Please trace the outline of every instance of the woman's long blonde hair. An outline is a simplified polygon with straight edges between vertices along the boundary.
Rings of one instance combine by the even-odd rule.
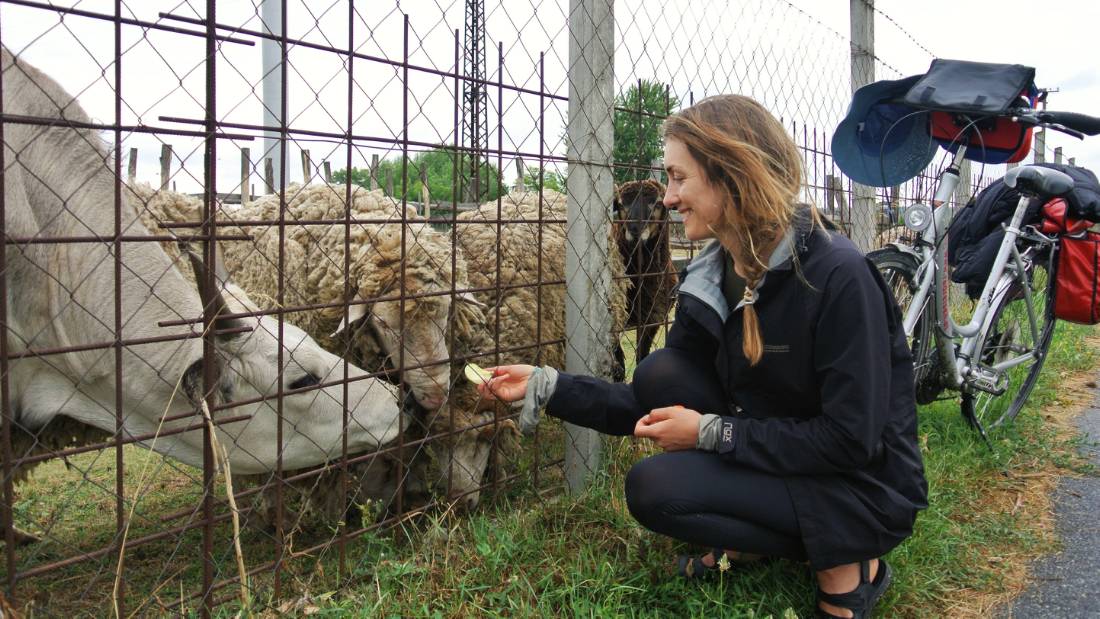
[[[710,227],[722,245],[730,251],[746,276],[746,302],[743,312],[743,352],[752,365],[758,363],[764,351],[758,318],[753,304],[755,289],[768,269],[760,253],[773,250],[793,221],[802,179],[801,162],[797,146],[778,120],[756,101],[740,95],[721,95],[707,98],[669,117],[664,124],[664,137],[681,141],[705,172],[707,179],[724,197],[719,220]]]

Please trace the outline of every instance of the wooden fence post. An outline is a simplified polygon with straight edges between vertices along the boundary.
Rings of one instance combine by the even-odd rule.
[[[525,191],[526,187],[524,179],[525,167],[521,157],[517,157],[515,160],[517,172],[517,177],[512,189],[517,192]]]
[[[308,185],[313,175],[312,172],[312,168],[309,150],[303,149],[301,152],[301,162],[303,174],[303,185]]]
[[[128,184],[133,185],[135,181],[136,175],[138,153],[138,149],[132,147],[129,152],[128,173]]]
[[[160,160],[161,170],[161,177],[160,188],[162,191],[167,189],[169,185],[169,181],[171,173],[172,145],[162,143]]]
[[[332,176],[331,165],[328,160],[324,160],[323,163],[324,180],[326,184],[332,184]]]
[[[250,148],[244,147],[241,150],[241,171],[240,194],[240,200],[242,205],[246,205],[251,201],[249,180],[251,168],[250,153]]]
[[[264,178],[266,194],[273,194],[276,190],[275,186],[273,161],[271,157],[265,157],[264,162]]]
[[[426,166],[420,166],[419,175],[421,183],[421,190],[422,216],[427,219],[431,217],[431,198],[430,191],[427,180],[427,170]]]
[[[373,154],[372,156],[371,165],[369,169],[370,187],[371,191],[379,189],[378,169],[379,163],[379,154]],[[387,191],[392,192],[392,186]]]
[[[385,191],[386,195],[390,196],[394,196],[394,184],[392,170],[393,169],[387,168],[385,172]]]
[[[1060,146],[1054,149],[1054,163],[1059,164],[1063,163],[1063,148]]]
[[[845,201],[843,195],[843,184],[841,180],[837,175],[827,175],[826,188],[826,199],[827,211],[831,217],[839,223],[842,223],[845,216],[844,211]]]

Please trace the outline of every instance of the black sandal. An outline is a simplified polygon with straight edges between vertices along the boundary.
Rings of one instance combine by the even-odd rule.
[[[892,575],[889,565],[883,560],[879,558],[879,566],[874,580],[870,579],[870,561],[860,561],[860,582],[855,589],[846,593],[832,594],[817,588],[817,601],[853,611],[853,619],[863,619],[871,617],[871,611],[891,583]],[[829,613],[817,606],[816,615],[819,619],[842,619]]]
[[[700,556],[688,555],[679,555],[677,574],[686,579],[702,579],[714,577],[723,572],[732,569],[739,565],[753,561],[759,558],[754,555],[739,554],[739,558],[735,559],[729,557],[724,549],[716,547],[706,554]],[[714,565],[706,565],[703,560],[708,554],[714,558]],[[722,567],[722,557],[726,558],[726,566]]]

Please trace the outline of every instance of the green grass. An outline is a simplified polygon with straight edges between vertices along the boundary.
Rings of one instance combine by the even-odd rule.
[[[751,566],[712,583],[687,583],[669,576],[674,555],[693,549],[643,530],[628,514],[622,495],[622,480],[629,467],[650,450],[628,438],[605,441],[606,468],[583,494],[573,497],[559,493],[560,471],[542,471],[538,490],[532,482],[534,447],[530,446],[517,466],[520,482],[485,496],[477,512],[465,517],[430,513],[347,543],[347,565],[338,565],[335,548],[292,560],[282,575],[283,597],[273,600],[270,574],[252,580],[254,609],[293,614],[316,610],[317,616],[388,617],[545,616],[646,617],[688,616],[773,617],[808,616],[813,608],[813,578],[806,566],[782,560]],[[940,402],[920,410],[920,438],[924,449],[931,505],[919,518],[914,535],[889,556],[897,577],[881,608],[881,616],[936,616],[1004,597],[1019,577],[1022,562],[1050,544],[1041,519],[1043,486],[1034,483],[1056,472],[1088,472],[1074,455],[1076,444],[1041,412],[1066,407],[1065,381],[1097,367],[1097,354],[1088,328],[1060,324],[1052,352],[1032,400],[1014,425],[992,435],[992,452],[959,416],[957,401]],[[24,485],[16,511],[25,524],[53,522],[46,542],[20,554],[18,565],[26,567],[104,546],[114,537],[113,454],[73,457],[72,468],[53,462],[35,472],[38,483]],[[132,610],[153,594],[163,604],[198,590],[201,535],[191,533],[136,549],[127,555],[128,607]],[[107,558],[81,563],[20,585],[20,603],[33,605],[42,615],[102,616],[108,608],[115,561]],[[135,449],[126,453],[128,495],[144,463],[151,464],[153,490],[140,503],[131,538],[177,524],[160,522],[163,514],[198,504],[199,494],[181,469],[173,469],[157,457]],[[249,566],[272,558],[270,535],[246,526],[243,551]],[[218,526],[215,559],[219,578],[235,574],[226,526]],[[560,454],[557,422],[544,423],[545,439],[537,456],[543,463]],[[332,531],[318,531],[294,541],[298,549],[329,538]],[[218,609],[218,616],[232,616],[237,610],[232,600]],[[194,612],[195,602],[187,602],[184,614]]]

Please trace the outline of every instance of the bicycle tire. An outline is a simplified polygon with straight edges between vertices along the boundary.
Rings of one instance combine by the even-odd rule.
[[[919,261],[916,256],[894,247],[887,247],[867,253],[867,257],[875,266],[892,292],[904,319],[918,287],[916,277]],[[914,380],[916,387],[918,403],[925,404],[933,400],[942,389],[928,383],[933,380],[938,385],[938,377],[934,375],[935,358],[932,317],[926,305],[915,326],[913,334],[907,338],[913,358],[914,368]]]
[[[1024,286],[1016,280],[999,296],[991,310],[991,318],[983,329],[976,355],[977,362],[981,364],[1004,361],[1012,356],[1032,353],[1033,357],[1004,373],[1007,384],[1003,393],[999,395],[976,389],[968,388],[973,397],[973,418],[987,430],[1009,424],[1018,416],[1034,388],[1040,374],[1050,346],[1056,324],[1053,309],[1055,291],[1053,266],[1056,262],[1057,250],[1055,249],[1029,268],[1028,275],[1032,285],[1032,302],[1035,308],[1036,324],[1035,334],[1031,333],[1024,296]]]

